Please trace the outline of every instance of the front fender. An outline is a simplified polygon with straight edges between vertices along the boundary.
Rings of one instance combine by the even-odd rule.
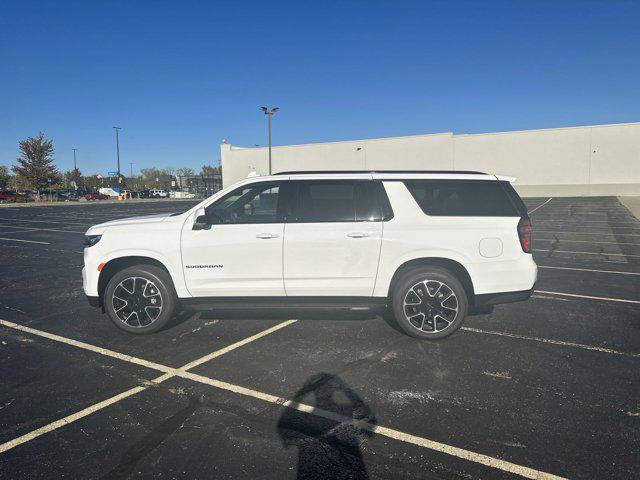
[[[129,257],[146,257],[157,261],[165,267],[171,276],[178,297],[189,297],[191,296],[186,288],[182,271],[181,259],[178,255],[178,262],[172,261],[166,256],[157,251],[145,249],[120,249],[111,252],[102,259],[105,264],[113,260]]]

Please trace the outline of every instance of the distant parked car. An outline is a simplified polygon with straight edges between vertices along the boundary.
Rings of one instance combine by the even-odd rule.
[[[97,193],[89,193],[84,196],[85,199],[90,201],[93,200],[105,200],[110,198],[107,194]]]
[[[57,192],[56,191],[56,195],[58,200],[67,201],[77,201],[78,197],[75,191],[71,190],[61,190]]]
[[[19,197],[20,199],[21,195],[21,194],[16,193],[15,191],[7,190],[2,190],[4,191],[0,191],[0,203],[16,202]]]
[[[157,189],[153,189],[149,191],[149,197],[152,198],[168,198],[169,194],[166,191]]]

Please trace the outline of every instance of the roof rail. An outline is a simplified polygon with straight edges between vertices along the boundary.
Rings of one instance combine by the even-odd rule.
[[[444,174],[470,174],[487,175],[483,172],[455,170],[327,170],[323,171],[288,171],[278,172],[273,175],[313,174],[352,174],[375,173],[381,173],[418,174],[422,173],[429,174],[435,174],[439,173]]]

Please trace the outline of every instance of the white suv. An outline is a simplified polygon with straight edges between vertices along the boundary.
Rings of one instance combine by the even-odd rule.
[[[531,253],[532,228],[525,206],[509,182],[513,179],[474,172],[288,172],[275,175],[249,178],[223,190],[184,213],[155,215],[117,220],[93,226],[86,233],[82,284],[91,304],[102,307],[118,327],[135,334],[158,331],[170,320],[176,307],[206,309],[239,306],[343,307],[352,308],[390,306],[400,327],[410,336],[435,339],[451,335],[461,324],[467,314],[491,312],[494,304],[524,300],[530,297],[538,272]]]

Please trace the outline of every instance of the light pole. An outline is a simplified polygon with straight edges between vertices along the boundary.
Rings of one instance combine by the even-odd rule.
[[[78,169],[77,168],[76,155],[77,149],[75,148],[72,149],[74,153],[74,170]]]
[[[114,126],[113,128],[115,129],[116,135],[116,144],[117,162],[118,182],[120,181],[120,165],[119,144],[119,131],[121,127]]]
[[[274,107],[270,109],[264,106],[260,108],[267,117],[268,121],[268,144],[269,166],[268,172],[270,176],[272,172],[272,164],[271,141],[271,116],[275,114],[279,109],[278,107]]]

